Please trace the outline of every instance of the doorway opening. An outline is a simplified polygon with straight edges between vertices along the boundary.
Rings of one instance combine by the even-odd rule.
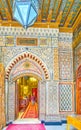
[[[16,118],[38,118],[38,81],[39,83],[38,79],[32,76],[24,76],[16,80]]]

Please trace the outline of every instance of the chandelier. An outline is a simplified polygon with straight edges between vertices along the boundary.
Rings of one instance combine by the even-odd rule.
[[[26,28],[33,25],[35,22],[37,18],[38,14],[39,4],[39,0],[14,0],[13,7],[13,18],[17,21],[25,28]]]

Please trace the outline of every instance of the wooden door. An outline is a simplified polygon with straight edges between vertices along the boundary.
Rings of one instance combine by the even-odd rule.
[[[77,89],[76,93],[77,101],[76,99],[77,103],[76,101],[77,109],[77,114],[81,114],[81,79],[80,77],[77,81]]]

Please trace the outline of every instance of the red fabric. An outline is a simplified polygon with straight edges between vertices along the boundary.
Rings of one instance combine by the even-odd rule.
[[[32,94],[36,94],[34,95],[37,99],[37,88],[32,88]]]
[[[46,130],[43,124],[10,124],[7,128],[6,130]]]

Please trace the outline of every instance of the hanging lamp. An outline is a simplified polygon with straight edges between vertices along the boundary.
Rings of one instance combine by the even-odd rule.
[[[33,25],[35,22],[37,18],[38,14],[39,5],[39,1],[37,0],[14,0],[13,7],[13,18],[17,21],[25,28],[26,28]]]

